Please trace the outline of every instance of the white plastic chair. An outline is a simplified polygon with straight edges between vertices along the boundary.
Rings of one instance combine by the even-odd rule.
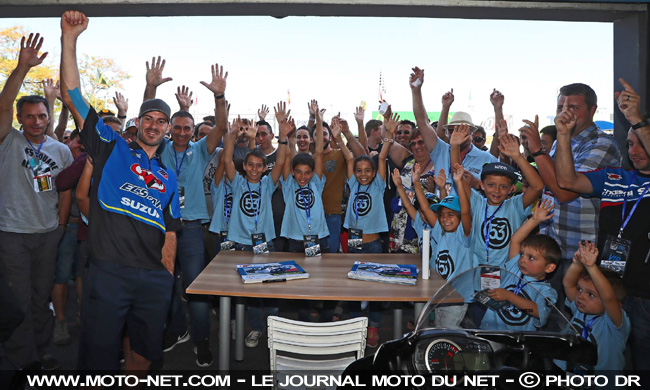
[[[291,373],[302,374],[317,374],[340,375],[350,363],[364,356],[366,341],[368,321],[367,317],[361,317],[342,321],[323,323],[315,323],[298,321],[274,316],[268,316],[268,345],[270,352],[270,362],[271,370],[274,376],[274,389],[278,386],[278,373],[286,375]]]

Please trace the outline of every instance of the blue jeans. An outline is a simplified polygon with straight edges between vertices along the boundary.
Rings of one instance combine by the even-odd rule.
[[[182,291],[184,291],[205,268],[204,246],[202,226],[199,220],[183,222],[183,228],[177,232],[177,250],[176,273],[180,272],[180,278],[175,278],[175,283],[182,282]],[[209,297],[201,295],[188,295],[188,307],[190,315],[191,325],[190,335],[195,343],[208,338],[210,330],[210,321],[209,316],[210,304]],[[175,288],[172,300],[172,317],[169,330],[179,334],[184,333],[185,323],[179,291]]]
[[[326,223],[330,234],[327,238],[328,245],[329,249],[329,253],[338,253],[340,243],[341,223],[342,219],[341,215],[337,214],[325,214]],[[326,253],[323,249],[321,253]]]
[[[628,296],[624,302],[624,308],[629,317],[631,325],[631,332],[628,341],[628,345],[631,352],[633,366],[634,370],[650,370],[650,361],[645,354],[650,350],[650,299],[645,299],[638,297]]]
[[[379,327],[381,321],[382,315],[382,302],[369,302],[369,312],[368,316],[369,320],[369,327]],[[348,248],[348,253],[382,253],[382,243],[381,239],[377,239],[377,240],[365,243],[363,243],[361,247],[353,248]],[[355,318],[360,316],[360,310],[350,310],[350,317]]]

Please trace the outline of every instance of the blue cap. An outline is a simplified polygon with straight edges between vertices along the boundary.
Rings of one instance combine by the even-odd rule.
[[[434,204],[430,206],[431,210],[436,211],[441,207],[444,207],[454,211],[461,212],[460,204],[457,196],[456,196],[451,195],[444,198],[438,203]]]
[[[500,162],[492,162],[484,165],[482,169],[481,180],[484,180],[485,176],[492,175],[499,175],[507,177],[512,180],[513,184],[520,180],[520,178],[517,174],[516,170],[511,166],[507,164]]]

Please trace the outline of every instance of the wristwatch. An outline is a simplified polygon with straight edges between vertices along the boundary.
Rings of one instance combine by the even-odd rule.
[[[642,121],[637,123],[637,124],[632,125],[632,129],[636,129],[634,130],[650,125],[650,120],[648,119],[646,119]]]
[[[531,154],[532,157],[536,157],[542,155],[546,155],[547,153],[547,149],[545,147],[541,147],[537,152]]]

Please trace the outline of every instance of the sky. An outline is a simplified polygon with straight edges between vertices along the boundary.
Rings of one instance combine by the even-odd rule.
[[[163,74],[174,79],[159,88],[157,97],[166,100],[174,110],[177,106],[174,94],[179,85],[188,85],[198,100],[190,111],[197,117],[211,114],[214,107],[213,95],[198,81],[210,81],[210,65],[217,63],[229,72],[226,96],[232,107],[230,113],[252,118],[263,103],[270,107],[290,96],[290,107],[297,120],[307,120],[307,102],[315,97],[326,110],[326,119],[339,112],[352,122],[354,108],[367,101],[366,121],[378,107],[379,74],[383,75],[386,99],[396,111],[412,111],[408,79],[413,65],[425,69],[423,95],[427,111],[440,111],[442,95],[453,87],[455,98],[451,111],[468,111],[476,124],[484,123],[490,134],[493,112],[489,97],[494,87],[505,95],[504,112],[513,126],[520,127],[522,119],[540,115],[540,125],[550,124],[555,111],[557,92],[565,83],[582,82],[591,85],[599,97],[599,108],[595,119],[610,120],[613,109],[613,24],[607,23],[408,18],[312,17],[229,16],[225,17],[155,17],[91,18],[88,29],[79,37],[78,53],[110,57],[133,77],[124,84],[123,94],[129,99],[129,117],[137,115],[145,84],[145,62],[158,55],[168,60]],[[43,50],[51,52],[48,60],[57,65],[60,60],[60,18],[0,19],[0,28],[22,24],[28,32],[40,32],[45,38]],[[113,96],[115,91],[109,90],[106,95]]]

